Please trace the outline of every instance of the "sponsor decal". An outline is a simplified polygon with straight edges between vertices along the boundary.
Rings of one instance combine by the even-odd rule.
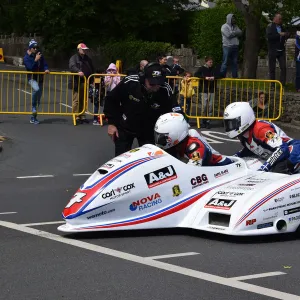
[[[268,181],[269,181],[269,179],[261,178],[248,178],[247,177],[246,182],[251,183],[262,183]]]
[[[163,202],[159,194],[157,193],[150,195],[137,201],[132,202],[132,203],[129,207],[129,208],[131,211],[135,211],[138,209],[139,211],[150,208]]]
[[[129,153],[134,153],[140,150],[139,148],[137,148],[130,150]]]
[[[221,230],[221,231],[225,230],[225,228],[212,226],[208,226],[207,228],[215,230]]]
[[[197,161],[201,160],[201,157],[199,152],[196,151],[191,154],[191,159],[195,161]]]
[[[295,213],[300,212],[300,207],[295,207],[297,208],[294,208],[287,210],[284,211],[284,215],[294,214]]]
[[[140,99],[136,98],[132,95],[129,95],[129,99],[137,102],[140,102]]]
[[[122,160],[114,158],[115,159],[111,159],[110,162],[113,162],[122,163]]]
[[[180,186],[179,185],[175,185],[175,187],[174,185],[172,189],[173,193],[173,197],[176,197],[180,195],[181,193],[182,195],[182,191],[180,190]]]
[[[265,134],[266,138],[270,140],[274,138],[275,137],[275,133],[271,131],[267,131]]]
[[[118,157],[130,158],[132,156],[126,153],[122,153],[124,154],[120,154]]]
[[[164,155],[164,152],[161,150],[157,150],[159,151],[152,152],[148,152],[148,155],[151,156],[157,156]]]
[[[223,191],[218,191],[217,194],[224,196],[242,196],[246,193],[239,192],[235,192]]]
[[[271,220],[273,220],[278,217],[278,212],[275,213],[275,214],[269,217],[263,218],[264,221]]]
[[[297,221],[299,221],[300,219],[300,215],[292,217],[291,218],[290,216],[288,220],[290,224],[291,223]]]
[[[223,199],[213,198],[205,205],[205,208],[213,208],[217,209],[230,210],[232,206],[233,206],[236,201],[236,200]]]
[[[101,212],[88,217],[87,218],[87,219],[91,219],[103,216],[104,215],[111,213],[115,211],[115,209],[110,209],[112,210],[104,211]]]
[[[114,165],[109,163],[107,163],[103,165],[100,167],[103,168],[109,169],[114,167]]]
[[[266,228],[273,227],[274,223],[272,222],[267,222],[269,223],[265,223],[257,225],[257,229],[262,229]]]
[[[144,176],[145,179],[149,188],[152,188],[170,181],[176,179],[177,177],[176,171],[172,165],[165,167],[147,174],[145,175]]]
[[[274,201],[275,203],[280,202],[282,202],[284,199],[284,197],[279,197],[281,198],[275,198]]]
[[[255,184],[245,183],[247,184],[237,184],[240,186],[255,186]]]
[[[204,184],[207,184],[209,182],[206,174],[203,174],[201,175],[191,179],[191,182],[190,180],[192,187],[193,185],[192,189],[196,188]]]
[[[235,164],[237,168],[241,168],[242,164],[241,163],[237,163]]]
[[[113,189],[109,192],[104,193],[102,194],[102,198],[105,199],[109,198],[111,200],[122,197],[123,196],[131,192],[131,190],[135,188],[134,182],[130,184],[126,185],[122,187],[116,188],[118,189]]]
[[[288,197],[292,198],[295,198],[300,197],[300,193],[296,193],[298,194],[293,194]]]
[[[249,226],[254,224],[255,222],[256,224],[256,219],[251,219],[253,220],[246,220],[246,226]]]
[[[278,206],[265,209],[264,208],[264,212],[269,211],[275,210],[278,209],[287,207],[299,204],[300,202],[300,201],[296,201],[298,202],[292,202],[287,204],[281,205]]]
[[[226,170],[219,172],[215,174],[214,175],[215,178],[218,178],[225,175],[229,174],[229,172],[227,168]]]
[[[65,208],[69,208],[76,203],[78,203],[82,202],[82,198],[87,195],[85,194],[87,193],[80,192],[76,192],[78,193],[75,193],[73,197],[69,202]]]
[[[237,190],[242,190],[251,191],[255,189],[253,187],[239,186],[231,186],[227,187],[228,189]]]

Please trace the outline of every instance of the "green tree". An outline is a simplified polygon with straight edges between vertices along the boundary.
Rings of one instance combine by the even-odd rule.
[[[300,1],[290,0],[279,1],[277,0],[248,0],[247,2],[243,0],[232,0],[231,2],[235,5],[236,9],[242,14],[246,25],[243,65],[242,76],[246,78],[256,78],[257,65],[259,52],[261,47],[260,36],[260,23],[263,18],[263,12],[269,15],[271,18],[276,12],[281,11],[283,15],[286,25],[290,25],[292,18],[299,15],[300,7]],[[216,0],[219,6],[230,5],[229,0]],[[265,38],[265,31],[264,36]]]
[[[78,0],[70,2],[63,0],[45,0],[42,2],[39,0],[28,0],[27,4],[25,9],[30,30],[37,32],[43,36],[46,47],[50,50],[60,51],[64,49],[69,49],[84,39],[85,40],[93,41],[95,45],[109,41],[131,38],[137,38],[148,29],[149,31],[154,26],[161,26],[161,31],[163,25],[177,19],[182,8],[182,5],[188,3],[188,0],[164,0],[142,1],[122,0],[109,1],[97,0]]]

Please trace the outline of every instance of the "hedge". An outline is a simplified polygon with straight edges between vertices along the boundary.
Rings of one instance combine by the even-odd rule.
[[[110,42],[101,47],[101,55],[103,56],[103,60],[108,64],[117,60],[122,60],[123,65],[123,69],[135,66],[139,63],[140,60],[145,59],[149,61],[155,60],[160,53],[170,53],[175,49],[172,45],[168,43],[158,42],[151,42],[139,40],[134,40],[130,39],[130,40]]]
[[[194,16],[193,26],[192,26],[189,38],[192,46],[197,54],[200,58],[204,58],[206,56],[212,56],[216,64],[222,62],[222,40],[221,29],[222,25],[226,22],[226,16],[230,13],[235,14],[237,20],[237,24],[242,31],[246,28],[242,17],[238,11],[233,7],[215,7],[217,8],[208,9],[197,12]],[[240,44],[243,45],[242,37],[240,40]],[[241,46],[241,54],[243,50]]]

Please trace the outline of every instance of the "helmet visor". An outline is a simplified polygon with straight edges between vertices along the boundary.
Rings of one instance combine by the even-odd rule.
[[[169,143],[169,134],[167,133],[159,133],[155,131],[154,134],[155,143],[158,147],[163,148],[168,148],[167,146]]]
[[[230,119],[224,119],[224,121],[225,131],[228,132],[235,130],[236,131],[240,129],[241,125],[241,117],[236,117],[238,118]]]

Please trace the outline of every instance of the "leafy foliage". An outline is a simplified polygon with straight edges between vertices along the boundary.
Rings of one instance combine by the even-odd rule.
[[[194,21],[191,32],[190,37],[191,43],[199,57],[212,56],[216,63],[220,63],[222,60],[222,43],[221,26],[226,22],[226,18],[227,14],[231,13],[235,14],[237,19],[237,23],[241,30],[244,30],[245,26],[241,15],[231,4],[230,6],[218,7],[210,9],[197,12],[194,17]]]
[[[129,39],[124,41],[117,41],[108,43],[101,47],[101,54],[105,60],[106,64],[108,64],[119,59],[123,62],[125,68],[132,67],[136,65],[140,60],[145,59],[150,60],[155,60],[159,53],[167,53],[173,50],[173,48],[170,43],[154,42],[150,42],[139,40]]]

